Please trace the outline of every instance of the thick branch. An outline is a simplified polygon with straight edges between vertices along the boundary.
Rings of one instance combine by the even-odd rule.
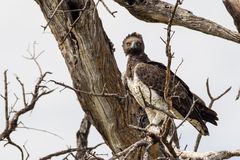
[[[223,2],[227,10],[230,14],[232,17],[234,21],[234,23],[239,33],[240,31],[240,0],[223,0]]]
[[[64,58],[70,74],[72,78],[74,91],[75,91],[82,108],[87,115],[90,122],[99,131],[106,143],[111,149],[115,153],[119,152],[126,148],[140,139],[140,132],[128,127],[128,124],[137,124],[137,113],[139,106],[130,96],[128,105],[125,106],[126,97],[119,101],[119,98],[111,98],[114,97],[119,97],[119,95],[125,95],[125,91],[121,79],[121,74],[119,71],[115,60],[113,54],[112,46],[102,26],[102,23],[98,15],[96,7],[93,0],[79,0],[63,1],[61,5],[59,5],[59,0],[46,1],[44,0],[39,0],[38,2],[45,17],[49,22],[49,16],[51,20],[48,24],[57,41],[62,54]],[[142,152],[134,152],[131,156],[132,159],[137,159]],[[57,7],[60,12],[55,12],[54,17],[52,14]],[[114,93],[110,95],[107,93]]]
[[[214,22],[204,18],[196,16],[191,12],[185,9],[178,7],[173,21],[173,25],[176,25],[185,27],[194,30],[198,31],[225,39],[238,43],[240,43],[240,35],[236,32],[230,30]],[[141,20],[148,22],[159,23],[163,23],[167,24],[171,18],[172,12],[175,6],[166,2],[153,0],[147,0],[147,2],[138,4],[130,5],[125,1],[127,0],[113,0],[116,2],[125,7],[132,15]]]
[[[83,118],[81,123],[80,128],[77,133],[77,145],[78,149],[82,149],[80,150],[78,150],[76,156],[79,160],[82,159],[84,159],[84,157],[87,151],[88,141],[89,129],[90,131],[91,124],[88,120],[86,115],[85,114],[84,118]]]
[[[213,160],[228,159],[232,157],[240,157],[240,149],[233,151],[225,151],[211,152],[201,153],[195,152],[183,151],[179,151],[178,154],[180,155],[179,158],[184,160],[187,159],[191,159],[204,160],[209,159]]]

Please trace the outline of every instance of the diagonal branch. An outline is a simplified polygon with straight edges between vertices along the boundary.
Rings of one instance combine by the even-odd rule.
[[[72,87],[61,82],[58,82],[54,80],[50,80],[50,82],[52,82],[56,84],[64,87],[73,91],[77,94],[80,93],[94,96],[101,97],[113,97],[121,100],[122,99],[128,98],[127,97],[127,95],[121,96],[120,94],[116,93],[106,93],[105,84],[103,87],[102,91],[99,93],[95,93],[90,91],[89,93],[89,91],[79,90]]]
[[[232,31],[210,20],[194,15],[192,12],[182,8],[178,7],[173,21],[173,25],[183,26],[184,27],[211,35],[215,36],[228,40],[238,43],[240,43],[240,34],[234,31]],[[127,9],[132,15],[139,19],[147,22],[158,23],[163,23],[168,24],[168,23],[171,18],[174,5],[171,4],[163,1],[157,0],[147,0],[147,2],[138,4],[130,5],[124,0],[113,0],[116,2]]]
[[[234,21],[234,23],[239,33],[240,31],[240,0],[223,0],[223,2],[227,10],[230,14],[232,17]]]

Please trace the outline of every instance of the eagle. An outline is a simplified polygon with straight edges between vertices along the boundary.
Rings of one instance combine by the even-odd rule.
[[[128,35],[123,41],[122,47],[125,53],[128,58],[127,66],[124,77],[124,82],[131,94],[136,100],[145,110],[151,126],[152,125],[158,126],[168,115],[173,118],[183,120],[186,116],[186,119],[192,126],[196,128],[201,135],[209,135],[209,132],[205,122],[209,122],[213,124],[213,125],[217,125],[217,119],[218,121],[217,113],[207,107],[202,99],[195,94],[191,92],[187,84],[171,71],[170,80],[171,100],[172,106],[168,107],[166,100],[164,98],[164,92],[166,76],[166,67],[164,64],[152,61],[151,61],[147,55],[144,51],[145,46],[141,34],[135,32]]]

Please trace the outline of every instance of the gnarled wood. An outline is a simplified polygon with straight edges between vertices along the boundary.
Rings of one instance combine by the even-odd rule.
[[[62,55],[64,58],[72,79],[74,88],[85,92],[78,92],[77,95],[83,109],[87,115],[89,120],[96,128],[100,133],[114,154],[119,152],[136,142],[141,138],[141,132],[128,127],[128,124],[137,125],[137,120],[138,106],[133,98],[122,99],[115,96],[111,97],[98,96],[89,93],[102,93],[102,92],[119,94],[121,97],[125,94],[125,90],[121,80],[121,75],[116,64],[110,42],[104,31],[93,0],[61,0],[61,5],[59,5],[59,0],[36,0],[49,24],[50,29],[55,37]],[[239,43],[240,41],[240,35],[203,18],[196,17],[189,11],[179,8],[173,21],[173,24],[183,26],[227,39]],[[135,16],[143,20],[150,22],[156,22],[167,23],[171,16],[173,5],[164,2],[153,0],[148,0],[148,4],[142,4],[130,6],[122,0],[114,0],[124,6]],[[154,145],[150,150],[151,156],[151,160],[161,154],[158,146]],[[138,149],[128,158],[132,160],[137,159],[142,155],[142,150]],[[55,13],[53,17],[51,13]],[[186,154],[182,154],[181,158]]]
[[[230,14],[232,17],[234,21],[234,23],[239,33],[240,33],[240,0],[223,0],[223,2],[227,10]]]
[[[180,7],[178,7],[173,20],[173,25],[176,25],[185,27],[194,30],[198,31],[225,39],[238,43],[240,43],[240,35],[236,32],[230,30],[214,22],[204,18],[196,16],[190,11],[187,10]],[[134,5],[129,5],[127,1],[125,0],[113,0],[118,3],[124,7],[134,16],[139,19],[147,22],[158,23],[163,23],[167,24],[171,17],[174,6],[172,4],[158,0],[144,0],[146,1],[140,3],[136,2],[137,0],[132,4]]]
[[[58,43],[59,47],[64,58],[72,79],[74,88],[78,90],[82,90],[93,93],[102,93],[103,89],[107,93],[116,93],[121,96],[125,96],[125,90],[121,81],[121,75],[116,64],[110,43],[108,38],[104,31],[93,0],[74,0],[63,1],[53,16],[52,15],[59,3],[59,0],[52,0],[48,1],[44,0],[39,0],[38,3],[47,21],[50,21],[49,26]],[[90,121],[100,133],[104,139],[106,144],[110,147],[114,154],[121,151],[141,138],[141,133],[138,131],[128,127],[129,124],[137,125],[137,120],[136,113],[138,112],[138,108],[140,108],[134,100],[130,97],[127,99],[116,98],[116,96],[111,97],[97,96],[80,92],[77,95],[82,108],[87,115]],[[130,159],[137,159],[142,153],[139,148],[137,151],[133,153]],[[159,152],[153,150],[159,147],[153,147],[151,156],[156,157]],[[70,10],[79,10],[73,12]]]

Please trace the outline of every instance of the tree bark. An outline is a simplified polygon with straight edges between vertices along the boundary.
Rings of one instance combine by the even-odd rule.
[[[74,88],[78,90],[84,90],[90,94],[79,92],[77,96],[82,108],[87,115],[89,120],[96,128],[102,136],[106,143],[113,152],[113,154],[121,151],[141,138],[141,132],[138,131],[127,126],[130,124],[137,125],[137,114],[139,107],[133,98],[129,97],[126,99],[118,98],[115,96],[112,97],[96,96],[90,93],[115,93],[121,96],[125,96],[125,90],[121,80],[121,74],[117,67],[110,42],[102,27],[102,23],[99,17],[93,0],[69,0],[62,1],[60,6],[58,0],[38,0],[37,2],[41,9],[58,44],[59,48],[67,66],[72,79]],[[137,159],[142,153],[139,148],[129,159]],[[152,157],[158,156],[158,152],[153,152]],[[158,149],[155,147],[151,150]]]
[[[214,22],[209,20],[202,17],[195,16],[192,12],[187,10],[180,7],[178,7],[173,20],[173,25],[176,25],[185,27],[194,30],[198,31],[215,36],[228,40],[238,43],[240,43],[240,35],[236,32],[230,30]],[[168,22],[171,18],[174,7],[172,4],[158,0],[146,0],[142,2],[137,2],[140,0],[132,0],[131,5],[126,1],[128,0],[113,0],[116,2],[127,9],[132,15],[139,19],[147,22],[156,23],[163,23],[167,24]]]
[[[126,92],[121,80],[121,74],[117,67],[111,43],[103,29],[102,23],[99,17],[93,0],[36,0],[40,7],[48,23],[45,27],[49,26],[58,44],[59,48],[67,66],[72,79],[73,85],[77,92],[77,96],[82,108],[93,126],[97,129],[102,136],[105,142],[110,148],[114,155],[141,139],[141,132],[132,128],[128,127],[129,124],[138,125],[138,115],[140,107],[132,97],[124,98]],[[189,11],[179,8],[174,19],[173,24],[182,26],[200,31],[239,43],[240,41],[240,35],[204,18],[196,17]],[[153,0],[148,0],[147,4],[131,5],[122,0],[114,0],[124,6],[135,16],[143,21],[167,23],[171,17],[173,5],[164,2]],[[157,158],[160,154],[159,146],[153,145],[150,150],[150,159]],[[127,158],[132,160],[141,158],[144,150],[139,148]],[[105,93],[115,94],[113,96],[105,96]]]
[[[76,135],[77,143],[77,148],[81,149],[80,150],[76,152],[78,153],[76,155],[77,159],[81,160],[85,160],[83,159],[87,158],[88,154],[86,152],[88,151],[86,150],[88,146],[88,137],[91,125],[91,124],[88,120],[86,114],[82,120],[80,127]]]
[[[223,0],[223,2],[227,10],[230,14],[232,17],[234,21],[234,23],[239,33],[240,33],[240,0]]]

